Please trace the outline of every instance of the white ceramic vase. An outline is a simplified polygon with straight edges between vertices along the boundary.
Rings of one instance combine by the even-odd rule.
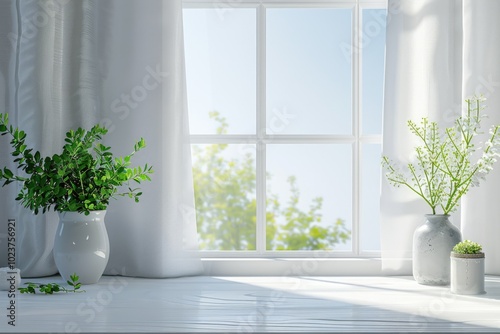
[[[450,253],[454,246],[461,241],[461,233],[449,220],[449,215],[425,215],[425,223],[415,230],[413,241],[413,275],[415,279],[419,284],[432,285],[446,285],[450,284]]]
[[[59,272],[64,280],[69,280],[71,275],[75,273],[80,277],[79,281],[83,284],[93,284],[98,282],[104,271],[109,258],[109,241],[107,232],[104,221],[106,211],[91,211],[89,215],[75,212],[63,212],[59,213],[59,223],[54,243],[54,259]]]
[[[471,295],[484,294],[485,292],[484,286],[485,276],[485,264],[484,262],[485,258],[484,253],[472,254],[460,254],[451,252],[450,258],[451,262],[451,278],[450,289],[452,293],[466,295]]]

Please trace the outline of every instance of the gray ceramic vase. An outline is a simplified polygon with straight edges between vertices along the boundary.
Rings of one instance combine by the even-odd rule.
[[[432,285],[450,285],[450,254],[454,246],[461,241],[461,233],[449,220],[449,215],[425,215],[425,220],[424,224],[415,230],[413,238],[413,274],[414,278],[419,284]]]

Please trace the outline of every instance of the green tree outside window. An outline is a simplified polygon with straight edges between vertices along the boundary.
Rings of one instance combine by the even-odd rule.
[[[256,189],[255,160],[251,153],[245,154],[242,159],[233,159],[224,157],[228,144],[210,144],[201,146],[193,145],[193,171],[198,231],[200,238],[200,248],[206,250],[256,250]],[[317,197],[312,200],[306,212],[299,208],[300,194],[295,176],[289,176],[288,181],[290,189],[290,196],[285,202],[281,202],[277,195],[268,190],[266,201],[266,250],[333,250],[337,244],[344,243],[350,239],[351,233],[341,218],[329,224],[322,223],[323,197]],[[217,124],[217,134],[227,134],[228,123],[218,112],[211,112],[210,116]],[[267,174],[268,180],[273,176]]]

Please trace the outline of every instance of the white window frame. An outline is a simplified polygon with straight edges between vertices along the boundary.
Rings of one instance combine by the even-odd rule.
[[[191,144],[246,144],[251,143],[256,145],[256,182],[257,212],[256,251],[201,251],[200,253],[209,274],[232,275],[246,274],[250,275],[281,274],[285,271],[301,275],[306,274],[376,274],[380,272],[380,251],[361,251],[359,242],[361,177],[360,170],[361,148],[363,144],[382,144],[382,135],[361,135],[362,115],[361,103],[362,55],[360,47],[362,35],[362,9],[387,8],[387,0],[317,0],[313,1],[301,0],[228,0],[224,1],[204,0],[183,0],[183,8],[215,8],[223,15],[234,8],[256,8],[257,68],[257,94],[256,135],[191,135]],[[266,14],[267,8],[343,8],[352,9],[352,30],[351,42],[353,46],[352,55],[352,135],[270,135],[259,133],[261,129],[266,129]],[[348,143],[353,146],[352,164],[353,168],[352,211],[352,251],[266,251],[265,231],[266,177],[266,144],[271,142],[275,144],[299,143],[304,144],[329,143],[333,144]],[[338,263],[339,260],[344,265],[333,267],[318,264]],[[314,273],[308,272],[307,267],[314,268]]]

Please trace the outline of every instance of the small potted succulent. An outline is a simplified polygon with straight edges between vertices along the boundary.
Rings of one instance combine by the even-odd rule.
[[[133,188],[128,184],[151,180],[149,175],[153,173],[152,166],[130,167],[132,157],[146,146],[144,139],[139,140],[130,154],[122,157],[114,157],[109,148],[102,144],[102,139],[108,130],[97,124],[89,130],[81,129],[71,130],[66,133],[65,144],[60,153],[45,157],[26,144],[27,133],[8,123],[8,114],[0,114],[0,136],[11,136],[12,155],[17,168],[17,173],[6,167],[0,170],[0,180],[4,181],[3,186],[16,182],[22,184],[16,200],[36,214],[53,209],[59,214],[59,223],[54,243],[54,259],[61,276],[68,282],[74,272],[80,273],[80,283],[87,284],[96,283],[103,273],[109,258],[109,241],[104,222],[107,207],[111,199],[120,196],[126,196],[138,202],[142,193],[139,188]]]
[[[485,255],[480,244],[468,240],[464,240],[454,246],[450,256],[451,264],[450,270],[451,274],[451,278],[450,289],[452,293],[458,294],[469,295],[484,294],[485,292],[484,285],[485,265],[484,261]]]

